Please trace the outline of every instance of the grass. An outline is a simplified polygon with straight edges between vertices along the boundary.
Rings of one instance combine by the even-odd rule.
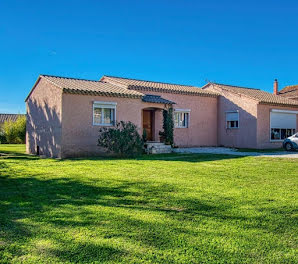
[[[0,158],[0,263],[297,263],[297,188],[298,160],[271,158],[242,157],[219,155],[179,155],[175,154],[148,156],[126,160],[97,158],[56,160],[52,159],[42,159],[24,154],[24,146],[9,145],[0,145],[0,152],[9,154]]]
[[[265,153],[271,153],[280,152],[284,152],[286,151],[282,148],[272,149],[253,149],[241,148],[237,148],[237,151],[240,152],[250,152]]]

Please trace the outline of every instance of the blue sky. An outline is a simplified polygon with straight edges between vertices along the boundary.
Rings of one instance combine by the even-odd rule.
[[[113,0],[105,1],[29,1],[2,0],[0,6],[0,113],[25,113],[24,100],[40,73],[89,79],[99,79],[103,74],[201,86],[208,80],[263,89],[271,92],[274,78],[279,78],[280,87],[298,83],[298,1],[283,0],[257,1],[193,1],[183,0],[117,1]]]

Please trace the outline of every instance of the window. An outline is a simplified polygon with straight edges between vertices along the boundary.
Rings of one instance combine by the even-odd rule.
[[[109,126],[113,126],[115,124],[116,116],[116,103],[110,102],[94,102],[93,107],[93,125]]]
[[[295,134],[295,129],[283,129],[271,128],[271,140],[283,140],[288,137],[289,137]]]
[[[226,128],[229,129],[239,128],[239,112],[237,111],[228,111],[230,112],[226,112]]]
[[[188,128],[189,126],[189,114],[190,110],[175,109],[174,116],[174,124],[175,128]]]
[[[296,111],[290,111],[275,109],[277,110],[273,109],[270,113],[270,139],[273,141],[283,140],[286,138],[295,134],[296,122]]]

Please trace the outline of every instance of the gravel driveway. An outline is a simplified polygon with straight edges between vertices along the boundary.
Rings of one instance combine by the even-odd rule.
[[[267,157],[288,158],[298,158],[298,151],[288,152],[287,151],[273,152],[264,153],[258,152],[244,152],[236,151],[238,150],[232,148],[216,147],[199,147],[197,148],[176,148],[172,150],[176,153],[194,153],[205,154],[203,153],[210,154],[226,154],[230,155],[247,156]]]

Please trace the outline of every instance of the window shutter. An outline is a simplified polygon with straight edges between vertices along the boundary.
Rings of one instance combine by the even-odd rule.
[[[292,129],[296,129],[296,114],[286,113],[271,112],[270,118],[271,124],[271,128],[283,128]]]
[[[226,115],[226,121],[238,121],[238,112],[227,112]]]

